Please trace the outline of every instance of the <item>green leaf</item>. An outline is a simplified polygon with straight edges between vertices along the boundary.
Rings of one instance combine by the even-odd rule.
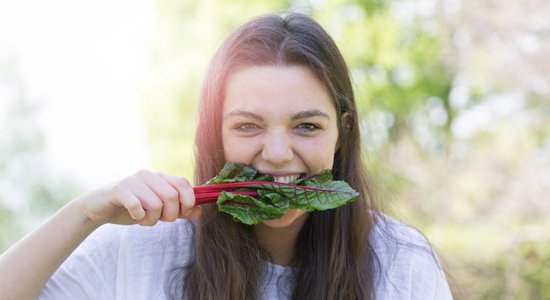
[[[234,221],[238,221],[250,225],[259,223],[263,221],[282,217],[288,210],[288,206],[284,207],[279,207],[266,203],[259,199],[249,196],[234,194],[226,192],[222,192],[219,197],[217,202],[219,210],[232,215]]]
[[[274,180],[272,176],[268,175],[259,174],[257,170],[245,164],[239,163],[226,163],[223,168],[216,177],[209,180],[206,184],[214,184],[236,182],[240,182],[256,180],[261,180],[272,181]]]
[[[255,197],[228,192],[221,192],[217,200],[218,210],[231,214],[235,220],[247,224],[256,224],[269,219],[279,218],[292,208],[297,208],[306,211],[324,210],[336,208],[356,200],[359,194],[343,181],[332,181],[332,170],[324,170],[317,175],[310,178],[300,179],[290,184],[274,182],[272,176],[260,173],[252,167],[238,163],[227,163],[222,170],[219,175],[209,180],[208,184],[237,183],[238,189],[232,191],[255,191],[259,195]]]

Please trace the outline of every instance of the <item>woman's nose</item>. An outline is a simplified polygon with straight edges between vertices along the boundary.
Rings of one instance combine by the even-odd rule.
[[[262,158],[267,161],[275,165],[280,165],[292,161],[294,154],[294,152],[291,140],[287,133],[282,130],[274,132],[267,135],[264,140],[262,152]]]

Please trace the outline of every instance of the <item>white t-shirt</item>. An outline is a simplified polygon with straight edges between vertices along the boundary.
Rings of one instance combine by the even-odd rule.
[[[181,268],[190,260],[190,250],[193,246],[192,224],[187,219],[169,223],[161,222],[152,227],[108,225],[102,226],[86,239],[61,266],[46,284],[39,299],[174,299],[173,295],[182,294],[177,283],[182,281]],[[370,238],[380,263],[379,275],[375,281],[376,299],[390,299],[443,300],[452,298],[445,276],[427,241],[417,230],[385,217],[373,230]],[[268,263],[268,273],[264,274],[261,299],[287,299],[291,296],[290,279],[292,271],[289,267]]]

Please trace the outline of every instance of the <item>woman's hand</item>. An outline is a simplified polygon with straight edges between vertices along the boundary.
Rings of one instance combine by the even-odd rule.
[[[120,181],[83,195],[77,199],[81,204],[83,215],[94,224],[99,225],[106,223],[123,224],[138,224],[148,226],[154,225],[159,221],[173,221],[179,218],[197,218],[200,214],[200,208],[195,206],[195,197],[192,186],[186,178],[169,175],[142,170]]]

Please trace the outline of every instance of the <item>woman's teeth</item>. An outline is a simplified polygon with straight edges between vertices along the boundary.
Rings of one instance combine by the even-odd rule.
[[[274,181],[277,182],[284,183],[288,183],[293,181],[299,178],[300,174],[296,174],[294,175],[282,176],[274,177]]]

